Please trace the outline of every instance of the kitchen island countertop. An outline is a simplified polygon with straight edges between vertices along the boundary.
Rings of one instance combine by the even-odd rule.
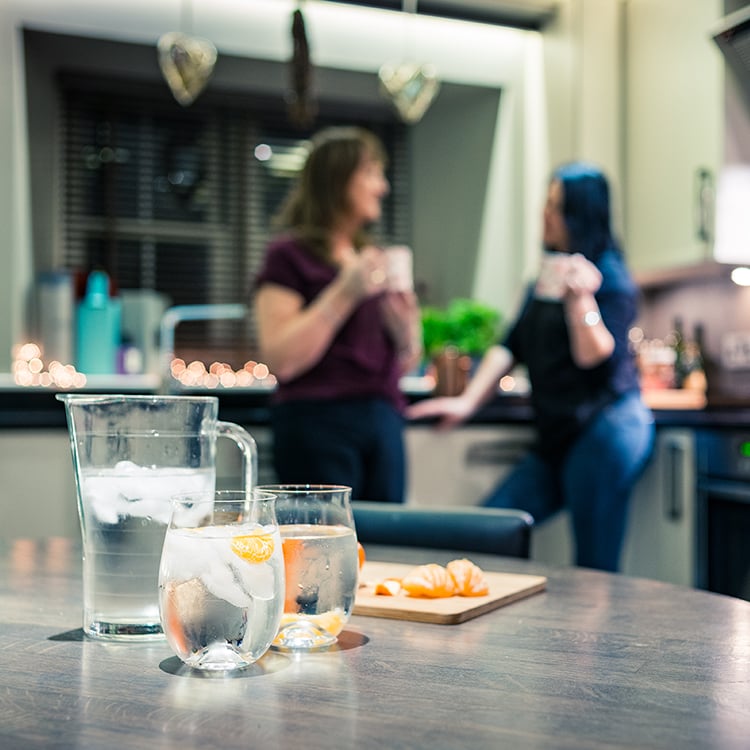
[[[0,383],[0,429],[66,428],[64,407],[56,398],[57,390],[51,388],[14,386]],[[703,408],[653,408],[657,426],[727,428],[750,427],[750,404],[713,405],[709,404]],[[216,395],[220,402],[220,418],[246,425],[268,424],[268,409],[273,388],[256,387],[252,388],[222,388],[179,391],[186,395]],[[528,396],[524,395],[499,393],[497,397],[478,412],[468,424],[529,424],[532,419],[532,410]],[[82,392],[135,393],[155,393],[159,390],[151,381],[123,382],[123,378],[107,380],[103,378]],[[404,392],[411,401],[418,400],[431,395],[424,387],[405,388]],[[658,407],[659,399],[652,402]]]

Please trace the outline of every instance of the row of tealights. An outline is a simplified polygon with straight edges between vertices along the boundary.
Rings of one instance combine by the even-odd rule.
[[[207,367],[202,361],[187,362],[180,358],[176,358],[171,361],[170,371],[173,378],[183,387],[227,388],[240,387],[250,387],[260,385],[272,387],[276,384],[276,378],[269,371],[267,365],[253,361],[247,361],[240,370],[235,370],[226,363],[215,362]],[[52,361],[45,366],[40,348],[37,344],[29,342],[16,347],[14,351],[12,368],[15,384],[22,386],[34,386],[53,387],[61,389],[82,388],[87,384],[86,374],[77,371],[73,365]]]
[[[215,362],[208,366],[200,361],[187,362],[179,357],[171,360],[170,371],[172,378],[185,388],[224,388],[261,386],[274,387],[278,381],[263,362],[247,361],[240,370],[235,370],[226,363]],[[52,361],[45,367],[40,347],[34,343],[26,343],[16,348],[12,367],[15,384],[22,386],[32,386],[55,387],[60,389],[81,388],[87,384],[86,374],[77,371],[73,365]],[[512,392],[516,386],[516,380],[512,375],[507,375],[498,383],[502,391]],[[433,380],[433,375],[427,375]]]
[[[85,374],[78,372],[73,365],[65,364],[55,360],[50,362],[45,368],[40,347],[34,343],[26,343],[21,345],[14,350],[12,368],[15,384],[22,386],[34,386],[55,387],[61,389],[80,388],[85,386],[87,381]]]
[[[208,368],[202,361],[194,361],[188,364],[182,358],[176,358],[171,361],[170,370],[172,377],[184,387],[228,388],[237,387],[249,387],[257,385],[274,386],[277,382],[275,376],[270,373],[267,365],[253,361],[246,362],[241,370],[235,370],[226,363],[213,362]]]

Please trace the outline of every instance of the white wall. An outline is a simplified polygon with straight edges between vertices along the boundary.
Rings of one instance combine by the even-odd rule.
[[[543,130],[541,77],[527,75],[527,68],[540,67],[541,51],[539,33],[322,2],[306,0],[304,10],[313,59],[319,65],[375,73],[383,62],[411,58],[434,63],[442,80],[502,89],[496,140],[490,158],[490,174],[481,229],[475,294],[493,304],[509,299],[510,290],[519,282],[511,263],[510,274],[502,264],[505,247],[521,257],[535,249],[529,246],[538,222],[526,227],[523,207],[538,196],[538,187],[544,180],[549,165],[538,159],[529,164],[523,155],[545,153],[536,139]],[[130,0],[126,3],[109,0],[4,0],[0,5],[0,166],[0,224],[4,229],[0,252],[0,263],[7,271],[0,280],[0,372],[8,369],[11,347],[22,337],[24,298],[31,281],[31,245],[33,228],[30,221],[22,37],[22,27],[156,45],[160,33],[180,27],[181,0]],[[284,61],[291,56],[290,19],[296,3],[291,0],[193,0],[193,34],[210,38],[221,53]],[[542,125],[527,132],[525,125],[529,118]]]
[[[626,109],[624,72],[625,26],[625,7],[628,0],[560,0],[557,18],[544,32],[544,82],[547,131],[543,134],[550,162],[553,166],[570,159],[584,159],[599,165],[610,178],[615,228],[621,235],[627,155],[625,149],[623,121]]]
[[[550,167],[570,158],[587,158],[602,164],[617,185],[620,174],[620,91],[618,77],[621,0],[559,0],[560,12],[545,34],[312,0],[303,5],[314,64],[375,74],[382,63],[410,58],[434,63],[444,81],[502,89],[495,138],[489,158],[488,181],[481,221],[473,295],[510,314],[516,306],[520,279],[532,273],[539,254],[540,216]],[[0,266],[6,271],[0,275],[0,372],[9,370],[11,348],[23,335],[25,297],[31,281],[32,231],[29,206],[28,147],[26,136],[22,27],[154,45],[163,32],[181,28],[182,0],[1,0],[0,13]],[[192,34],[210,38],[222,53],[279,61],[288,60],[291,54],[290,18],[297,0],[191,0]]]

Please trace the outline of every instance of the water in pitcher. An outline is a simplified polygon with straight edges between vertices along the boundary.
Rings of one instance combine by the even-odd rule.
[[[84,626],[89,634],[115,638],[136,635],[161,637],[161,629],[157,598],[159,561],[171,509],[169,498],[176,494],[187,494],[213,491],[215,483],[215,468],[199,469],[175,467],[159,468],[141,467],[129,461],[121,461],[111,468],[81,470],[80,493],[86,527],[84,554]]]

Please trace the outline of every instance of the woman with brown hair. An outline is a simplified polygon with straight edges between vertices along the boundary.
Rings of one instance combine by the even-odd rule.
[[[388,290],[384,249],[369,243],[364,229],[381,217],[381,203],[390,188],[384,172],[386,159],[382,144],[371,132],[355,127],[328,128],[315,136],[303,170],[278,218],[281,233],[270,244],[256,283],[255,308],[261,358],[279,380],[271,415],[274,435],[274,463],[279,483],[338,483],[353,487],[353,498],[403,502],[406,473],[402,432],[404,400],[399,388],[399,377],[413,368],[421,356],[421,332],[418,304],[413,292]]]

